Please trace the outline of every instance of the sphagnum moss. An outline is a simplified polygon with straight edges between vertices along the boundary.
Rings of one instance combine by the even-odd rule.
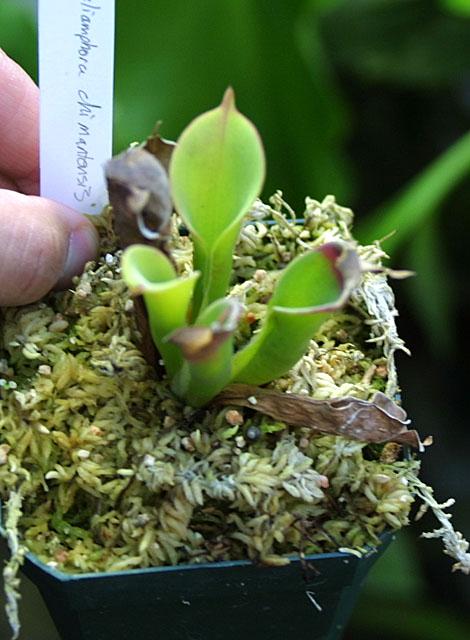
[[[72,291],[52,295],[38,304],[2,310],[0,377],[0,491],[5,503],[12,559],[6,574],[10,604],[14,602],[15,570],[25,546],[48,564],[70,572],[115,571],[129,568],[247,558],[271,564],[286,564],[288,554],[331,551],[348,547],[359,551],[378,542],[382,531],[405,526],[417,487],[418,461],[391,454],[380,456],[383,448],[334,436],[320,436],[307,428],[291,428],[247,409],[192,409],[181,404],[146,362],[139,348],[140,335],[134,317],[134,304],[122,279],[109,216],[100,220],[103,250],[98,262],[89,264]],[[317,399],[351,396],[368,400],[380,389],[393,398],[398,391],[393,352],[404,347],[396,332],[393,296],[383,273],[367,273],[348,307],[322,324],[303,359],[288,374],[271,385],[286,392],[305,393]],[[302,226],[277,193],[271,207],[257,202],[242,232],[236,251],[231,295],[240,297],[247,308],[236,339],[242,345],[259,324],[280,268],[305,250],[338,239],[354,245],[368,268],[378,269],[385,254],[378,245],[358,247],[351,235],[352,213],[328,197],[322,204],[308,198]],[[189,238],[179,235],[176,218],[170,243],[179,274],[190,272],[192,247]]]

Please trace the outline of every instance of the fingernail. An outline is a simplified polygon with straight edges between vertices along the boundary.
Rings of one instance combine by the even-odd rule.
[[[91,224],[87,223],[78,227],[71,232],[69,242],[68,251],[62,274],[54,288],[60,290],[68,287],[71,285],[73,277],[82,273],[85,265],[89,261],[95,259],[99,244],[99,240],[97,232]]]

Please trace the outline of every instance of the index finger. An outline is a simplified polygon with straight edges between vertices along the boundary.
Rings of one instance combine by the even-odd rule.
[[[0,48],[0,175],[17,185],[20,190],[28,194],[37,194],[39,185],[39,89],[22,68],[10,58]]]

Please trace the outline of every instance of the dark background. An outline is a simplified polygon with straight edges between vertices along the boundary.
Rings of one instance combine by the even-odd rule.
[[[281,187],[287,200],[301,212],[304,195],[322,198],[329,193],[356,211],[359,238],[383,237],[396,228],[398,233],[383,245],[390,253],[392,267],[416,269],[417,278],[396,284],[401,333],[414,355],[398,356],[404,404],[421,434],[434,436],[435,444],[424,455],[422,478],[433,486],[439,499],[455,496],[454,525],[470,535],[467,336],[469,323],[468,257],[470,185],[470,118],[470,0],[153,0],[117,1],[116,103],[115,150],[146,136],[160,119],[164,137],[175,138],[192,117],[218,103],[227,85],[235,87],[239,108],[258,125],[265,144],[269,168],[264,197]],[[443,555],[439,543],[418,539],[421,532],[435,525],[430,517],[404,531],[374,570],[345,637],[366,640],[465,640],[470,637],[470,578],[451,573],[451,561]],[[37,75],[34,2],[0,0],[0,45],[33,75]]]

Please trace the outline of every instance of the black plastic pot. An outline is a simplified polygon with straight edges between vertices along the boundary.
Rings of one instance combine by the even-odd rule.
[[[245,638],[252,640],[339,640],[352,611],[368,571],[393,537],[387,534],[380,547],[361,559],[352,554],[334,553],[308,556],[305,560],[294,559],[288,566],[273,568],[259,566],[243,561],[155,568],[112,573],[65,574],[41,563],[32,555],[27,556],[23,571],[37,586],[63,640],[238,640]]]

